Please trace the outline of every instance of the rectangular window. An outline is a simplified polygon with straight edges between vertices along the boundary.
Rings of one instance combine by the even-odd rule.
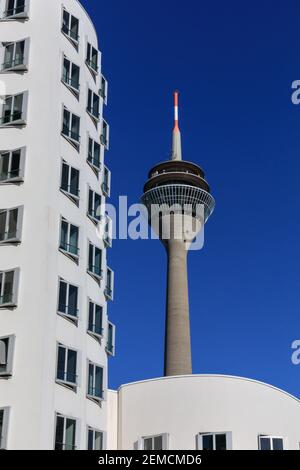
[[[0,244],[7,243],[21,243],[21,231],[22,223],[23,207],[19,207],[19,208],[0,210]]]
[[[163,434],[159,435],[147,437],[142,438],[142,449],[145,450],[149,451],[156,450],[167,450],[168,448],[168,434]]]
[[[115,325],[114,325],[110,322],[108,322],[108,326],[107,341],[106,350],[109,355],[114,356],[115,356]]]
[[[102,145],[108,150],[109,148],[109,127],[108,123],[104,120],[102,120],[102,127],[100,139]]]
[[[104,439],[103,438],[103,433],[92,428],[88,427],[88,450],[103,450],[104,448],[103,443]]]
[[[78,149],[79,149],[80,141],[80,117],[71,112],[65,108],[64,107],[63,118],[63,123],[62,134]]]
[[[0,308],[12,308],[17,306],[17,291],[18,285],[19,269],[4,271],[0,271]]]
[[[88,397],[96,400],[99,401],[103,400],[103,368],[93,363],[89,362],[88,365],[88,388],[87,393]]]
[[[80,87],[80,68],[65,57],[64,56],[63,66],[63,70],[62,79],[63,83],[67,85],[71,90],[75,92],[76,96],[78,96]]]
[[[79,253],[79,249],[78,245],[79,241],[79,228],[76,226],[68,222],[63,218],[61,221],[61,230],[60,245],[60,249],[65,253],[69,255],[78,262]]]
[[[68,12],[69,11],[63,10],[63,14],[62,31],[71,41],[76,47],[78,46],[79,38],[79,20]]]
[[[204,434],[199,434],[198,437],[198,449],[201,450],[230,450],[232,446],[231,445],[231,433],[206,433]]]
[[[259,435],[259,449],[262,450],[284,450],[284,441],[282,437],[268,436],[261,435],[260,437]]]
[[[114,290],[114,272],[108,267],[107,266],[106,277],[106,282],[105,295],[107,299],[112,300],[113,300]]]
[[[102,188],[103,194],[107,197],[111,196],[110,195],[111,185],[111,173],[109,169],[105,166],[103,169],[103,175]]]
[[[88,210],[88,214],[96,223],[100,221],[101,217],[102,198],[99,194],[90,189],[89,189]]]
[[[105,104],[107,104],[108,87],[108,83],[104,76],[102,74],[101,76],[101,82],[100,95],[103,99]]]
[[[13,359],[14,345],[15,337],[13,336],[9,336],[5,337],[1,337],[0,340],[0,377],[3,376],[8,377],[12,375],[13,367]]]
[[[89,301],[89,309],[88,328],[88,332],[94,335],[99,338],[102,337],[103,331],[103,308],[99,305],[91,301]]]
[[[4,408],[0,408],[0,450],[4,450],[7,449],[7,441],[8,427],[9,413],[9,409],[10,408],[6,407]]]
[[[98,121],[99,121],[100,117],[100,99],[98,95],[91,90],[89,88],[88,93],[88,101],[87,110],[90,115],[95,119]]]
[[[70,450],[68,451],[76,450],[76,420],[72,418],[69,418],[59,414],[56,414],[56,425],[55,446],[55,450]]]
[[[91,138],[89,136],[89,141],[88,156],[87,160],[96,172],[96,173],[98,177],[98,173],[101,169],[101,149],[100,144],[95,141]]]
[[[24,0],[6,0],[6,7],[4,15],[4,18],[28,18],[28,1]]]
[[[98,50],[93,47],[89,42],[87,45],[87,53],[86,62],[90,69],[92,69],[92,72],[97,73],[98,71],[98,54],[99,56]]]
[[[78,305],[78,287],[71,284],[67,282],[60,278],[59,285],[59,296],[58,309],[58,313],[69,318],[69,319],[77,321],[79,312]]]
[[[0,123],[1,126],[10,126],[25,125],[26,123],[27,98],[28,92],[24,92],[16,95],[5,96],[3,100],[2,111]]]
[[[90,243],[89,244],[89,259],[88,272],[98,280],[102,279],[102,253],[101,249],[97,247]]]
[[[24,71],[28,70],[28,55],[29,39],[10,43],[3,43],[2,54],[3,61],[2,65],[1,70],[6,72],[11,71]]]
[[[74,350],[60,344],[58,345],[57,366],[57,371],[56,378],[58,382],[63,384],[73,389],[76,389],[77,383],[77,351]]]
[[[61,185],[61,189],[64,193],[70,197],[72,201],[78,205],[79,201],[79,170],[72,167],[63,160],[62,166]]]
[[[113,228],[112,223],[113,225],[112,219],[106,215],[105,218],[105,224],[103,237],[104,243],[106,247],[112,247],[113,232]]]

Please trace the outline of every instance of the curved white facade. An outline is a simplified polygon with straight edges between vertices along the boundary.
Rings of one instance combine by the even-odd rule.
[[[1,0],[0,40],[2,64],[9,60],[0,74],[1,92],[6,107],[1,106],[0,146],[1,150],[0,212],[19,207],[17,238],[10,239],[9,231],[14,229],[14,224],[6,221],[5,233],[0,244],[0,270],[3,288],[0,292],[0,364],[2,347],[2,370],[0,365],[0,413],[2,409],[2,447],[10,449],[52,449],[60,445],[65,448],[87,449],[89,427],[101,433],[104,447],[107,422],[106,390],[107,386],[107,357],[113,352],[111,343],[107,351],[108,332],[107,299],[113,295],[107,288],[106,244],[97,234],[96,221],[99,202],[89,202],[89,190],[100,195],[102,208],[109,191],[103,183],[104,173],[104,151],[108,146],[108,126],[103,137],[103,105],[106,100],[107,85],[101,74],[101,60],[96,33],[89,17],[77,0],[26,0],[23,12],[18,11],[17,4]],[[97,304],[103,311],[101,336],[88,334],[90,302]],[[7,151],[22,149],[19,178],[14,181],[6,168]],[[100,163],[94,159],[100,171],[87,162],[89,151],[89,137],[100,145]],[[62,350],[60,358],[67,357],[65,367],[58,380],[58,343],[76,353],[76,375],[74,371],[74,356]],[[90,384],[88,361],[103,370],[102,395],[99,399],[100,370],[95,368],[95,382]],[[6,111],[12,103],[6,98],[24,92],[20,117],[17,102],[14,110]],[[75,117],[68,127],[64,108],[80,118],[80,145],[77,144],[78,122]],[[76,422],[74,428],[61,419],[62,430],[56,434],[57,413]],[[4,49],[10,44],[24,41],[26,45],[16,46],[24,52],[20,67],[20,54]],[[67,284],[77,288],[77,310],[74,306],[74,288],[72,299],[64,290]],[[89,88],[94,93],[91,113],[87,112]],[[14,271],[14,285],[11,290],[9,277],[4,278],[2,273]],[[101,250],[101,273],[99,269],[99,251],[90,253],[89,243]],[[64,241],[62,250],[62,218],[68,223],[72,234],[64,227]],[[70,130],[72,134],[62,136],[63,124]],[[5,351],[5,338],[11,339],[9,352]],[[91,62],[87,63],[88,42],[94,49],[90,49]],[[75,64],[66,75],[64,67],[70,63]],[[106,170],[106,183],[111,182]],[[1,375],[5,367],[12,369]],[[5,16],[12,4],[14,9]],[[73,167],[72,177],[66,178]],[[95,269],[94,276],[87,272]],[[63,184],[62,171],[66,171]],[[61,279],[66,283],[60,287]]]
[[[158,444],[162,444],[163,449],[178,450],[192,450],[201,449],[209,444],[216,445],[215,438],[226,441],[227,450],[257,450],[261,446],[281,446],[287,450],[299,450],[300,436],[300,400],[272,386],[252,380],[237,377],[210,375],[191,375],[189,376],[168,377],[133,383],[121,386],[118,392],[109,392],[109,413],[111,425],[108,435],[108,446],[112,449],[128,450],[145,448],[145,439],[149,443],[154,436],[163,436]]]

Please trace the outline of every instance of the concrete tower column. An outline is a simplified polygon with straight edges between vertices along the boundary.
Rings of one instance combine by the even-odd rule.
[[[168,266],[167,293],[166,320],[165,345],[165,358],[164,375],[167,376],[192,374],[192,368],[189,309],[188,286],[187,263],[187,250],[185,242],[181,240],[172,239],[167,242]]]

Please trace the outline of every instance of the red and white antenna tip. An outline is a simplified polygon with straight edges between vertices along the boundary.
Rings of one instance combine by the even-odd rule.
[[[179,93],[180,92],[176,91],[174,93],[174,130],[179,131],[179,97]]]

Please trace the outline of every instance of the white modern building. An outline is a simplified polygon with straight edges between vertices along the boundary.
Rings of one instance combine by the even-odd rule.
[[[107,83],[101,71],[101,54],[94,25],[78,0],[0,0],[0,207],[0,449],[99,449],[105,446],[107,427],[107,375],[108,357],[114,354],[115,327],[108,319],[107,302],[113,298],[113,273],[107,264],[107,250],[111,245],[110,220],[105,217],[105,199],[110,195],[110,173],[104,162],[104,152],[109,146],[109,127],[103,116],[103,107],[107,99]],[[108,228],[100,238],[99,223]]]
[[[109,391],[108,402],[108,412],[109,422],[107,443],[110,449],[167,450],[300,450],[300,400],[277,388],[254,380],[239,377],[215,375],[188,375],[186,376],[171,376],[122,385],[118,391]]]

